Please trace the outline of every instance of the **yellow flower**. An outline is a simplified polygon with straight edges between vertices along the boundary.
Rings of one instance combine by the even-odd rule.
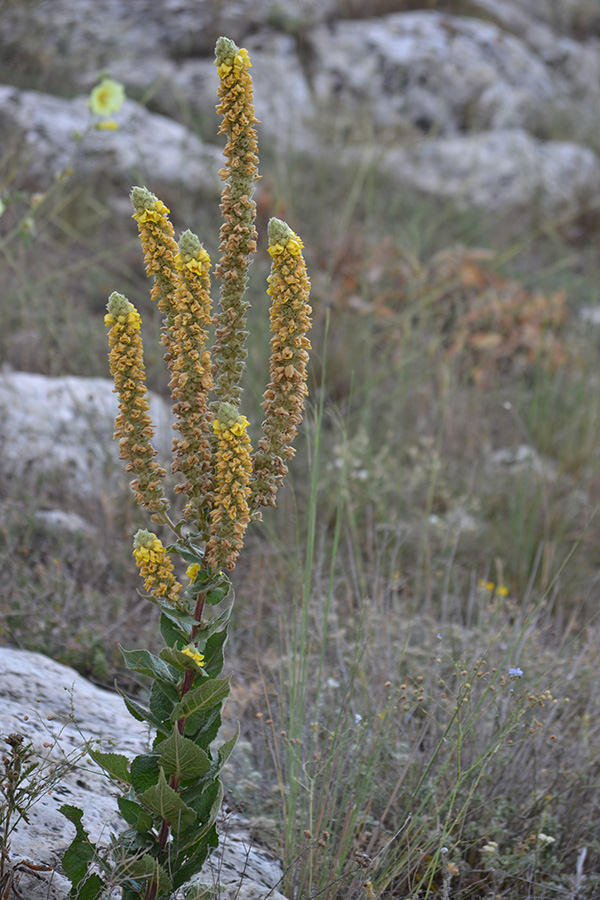
[[[198,666],[204,667],[205,663],[205,659],[204,655],[198,652],[193,646],[183,648],[181,652],[185,654],[195,661]]]
[[[506,596],[509,594],[509,590],[507,586],[503,585],[499,585],[496,589],[496,593],[501,596]]]
[[[209,567],[215,571],[221,568],[232,569],[243,545],[243,537],[250,520],[248,501],[250,490],[249,485],[252,469],[250,440],[246,432],[249,422],[232,404],[224,402],[218,404],[217,418],[213,424],[213,430],[218,439],[215,456],[215,486],[209,539],[206,549],[206,557]]]
[[[175,605],[180,606],[179,594],[182,586],[178,583],[175,577],[171,560],[157,535],[141,528],[135,533],[133,554],[140,571],[140,575],[144,578],[146,590],[156,597],[169,600]]]
[[[119,111],[125,99],[125,89],[121,83],[107,77],[105,77],[93,89],[88,100],[88,105],[92,112],[97,115],[107,116]]]
[[[186,570],[186,576],[190,578],[191,581],[193,581],[201,567],[198,563],[189,566]]]
[[[484,589],[489,591],[493,591],[495,587],[495,586],[494,582],[488,581],[482,579],[478,581],[478,586]]]
[[[113,131],[118,130],[118,123],[113,120],[107,120],[98,122],[95,126],[97,130],[109,130]]]

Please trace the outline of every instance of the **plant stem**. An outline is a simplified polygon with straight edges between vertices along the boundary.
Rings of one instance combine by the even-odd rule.
[[[194,617],[198,624],[193,626],[190,637],[193,643],[199,631],[206,599],[206,594],[202,594],[198,596],[196,607],[194,613]],[[158,858],[160,858],[166,846],[170,831],[170,826],[168,822],[163,819],[158,836],[159,848]],[[194,680],[194,671],[188,668],[185,673],[180,695],[181,700],[191,688]],[[148,883],[144,897],[144,900],[155,900],[158,887],[157,882],[153,880]],[[182,717],[177,724],[179,732],[183,736],[185,725],[185,717]],[[175,791],[178,787],[178,780],[172,777],[170,785]]]

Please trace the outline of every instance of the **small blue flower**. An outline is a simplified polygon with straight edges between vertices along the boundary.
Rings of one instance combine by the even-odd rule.
[[[441,641],[442,640],[442,636],[441,633],[438,632],[437,637],[437,639]]]
[[[523,672],[521,668],[519,667],[513,667],[509,668],[509,676],[519,677],[523,677]]]

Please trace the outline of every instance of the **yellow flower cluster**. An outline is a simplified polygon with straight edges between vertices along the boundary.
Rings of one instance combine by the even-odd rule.
[[[181,652],[185,654],[191,658],[199,667],[204,667],[205,663],[205,658],[204,654],[199,653],[192,645],[187,647],[183,648]]]
[[[140,570],[140,575],[144,578],[145,589],[155,597],[170,600],[176,607],[180,605],[179,593],[182,586],[177,581],[174,574],[172,562],[160,540],[156,535],[145,530],[138,530],[134,537],[134,546],[133,555]]]
[[[220,76],[218,113],[224,117],[218,133],[228,135],[224,153],[227,165],[219,173],[222,180],[227,182],[222,193],[221,209],[223,221],[220,233],[220,250],[222,254],[215,272],[216,277],[222,280],[220,295],[221,311],[218,315],[213,357],[216,392],[219,400],[238,405],[241,397],[240,382],[247,354],[245,349],[247,302],[245,298],[251,254],[255,252],[257,235],[255,228],[256,205],[252,199],[258,164],[256,131],[253,126],[257,121],[254,112],[252,80],[249,72],[250,60],[246,50],[237,48],[234,42],[222,37],[217,42],[215,60]]]
[[[302,253],[303,243],[287,224],[278,219],[271,219],[269,223],[269,253],[273,257],[268,292],[272,300],[270,322],[273,335],[271,339],[270,382],[264,396],[263,407],[265,414],[262,438],[259,442],[254,462],[251,506],[255,510],[264,505],[274,506],[277,490],[287,472],[286,460],[294,455],[292,443],[302,419],[305,397],[308,392],[306,385],[308,354],[310,343],[307,335],[311,326],[309,298],[310,286]]]
[[[141,317],[135,308],[123,295],[113,292],[109,299],[105,325],[110,328],[109,337],[109,362],[119,400],[119,412],[115,424],[115,437],[119,437],[121,458],[127,460],[126,470],[136,475],[131,485],[137,502],[155,515],[166,511],[168,504],[163,491],[161,480],[166,473],[155,461],[156,452],[151,443],[153,431],[146,391],[142,344],[140,331]]]
[[[169,211],[165,204],[146,188],[140,186],[132,188],[131,201],[135,211],[133,217],[138,224],[140,238],[144,252],[147,275],[153,277],[154,281],[151,298],[166,317],[161,339],[165,348],[165,359],[169,365],[171,350],[171,339],[170,330],[174,315],[174,295],[178,285],[178,280],[175,265],[175,258],[179,251],[175,240],[173,227],[168,217]]]
[[[242,547],[244,535],[250,521],[248,499],[250,492],[249,484],[252,470],[250,439],[247,434],[248,420],[231,404],[224,402],[218,405],[218,413],[212,427],[217,438],[215,457],[215,488],[211,520],[211,530],[206,549],[206,558],[210,569],[233,568]]]

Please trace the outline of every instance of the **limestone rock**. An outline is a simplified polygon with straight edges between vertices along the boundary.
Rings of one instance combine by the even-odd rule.
[[[86,136],[76,158],[76,168],[82,175],[93,179],[101,177],[127,190],[135,183],[144,182],[158,194],[174,187],[215,199],[220,195],[219,169],[222,164],[222,153],[215,147],[203,144],[197,136],[180,124],[167,117],[150,112],[138,103],[128,99],[115,117],[119,124],[117,131],[99,131],[92,129]],[[31,190],[45,191],[54,176],[73,166],[73,156],[76,149],[74,133],[83,133],[90,119],[85,97],[68,100],[35,91],[23,91],[7,86],[0,86],[0,133],[7,135],[19,154],[19,184]]]
[[[101,496],[115,477],[126,484],[128,480],[122,464],[118,462],[118,442],[113,439],[114,421],[119,404],[109,379],[69,376],[53,378],[38,374],[18,372],[2,372],[0,376],[0,431],[3,435],[3,473],[5,477],[30,482],[51,479],[63,481],[70,492],[83,497]],[[151,416],[157,428],[154,444],[161,459],[169,459],[171,444],[171,410],[159,396],[150,394]]]
[[[314,87],[317,98],[324,108],[336,108],[336,114],[345,116],[344,125],[353,120],[363,129],[368,122],[376,134],[392,137],[412,129],[434,135],[452,135],[463,132],[524,127],[536,107],[552,98],[553,82],[548,69],[523,42],[494,25],[478,20],[424,11],[391,15],[378,19],[337,23],[332,27],[323,26],[312,33],[315,62]]]
[[[72,768],[42,794],[28,812],[29,824],[21,820],[11,838],[11,857],[14,862],[23,859],[56,867],[74,835],[74,828],[57,810],[65,802],[84,810],[83,823],[93,840],[105,846],[112,831],[119,831],[122,826],[116,803],[118,791],[99,770],[81,752],[85,741],[100,739],[102,749],[133,755],[148,749],[147,727],[131,718],[118,695],[95,687],[73,670],[39,654],[0,647],[0,735],[3,739],[10,733],[19,733],[33,743],[41,765],[41,774],[51,778],[52,769],[70,760]],[[284,899],[276,889],[282,875],[279,864],[251,840],[244,821],[234,816],[224,816],[220,823],[221,847],[208,861],[200,876],[203,883],[223,885],[223,898],[241,897],[245,900]],[[70,884],[59,872],[53,871],[37,879],[25,872],[20,876],[19,891],[30,900],[65,900]],[[5,753],[6,745],[2,742],[0,749]]]
[[[522,130],[505,130],[472,135],[422,140],[416,144],[386,149],[377,152],[377,161],[397,183],[404,183],[435,196],[451,198],[466,207],[473,206],[502,211],[513,210],[528,214],[570,218],[585,208],[590,199],[600,193],[600,161],[592,150],[573,143],[536,140]]]

